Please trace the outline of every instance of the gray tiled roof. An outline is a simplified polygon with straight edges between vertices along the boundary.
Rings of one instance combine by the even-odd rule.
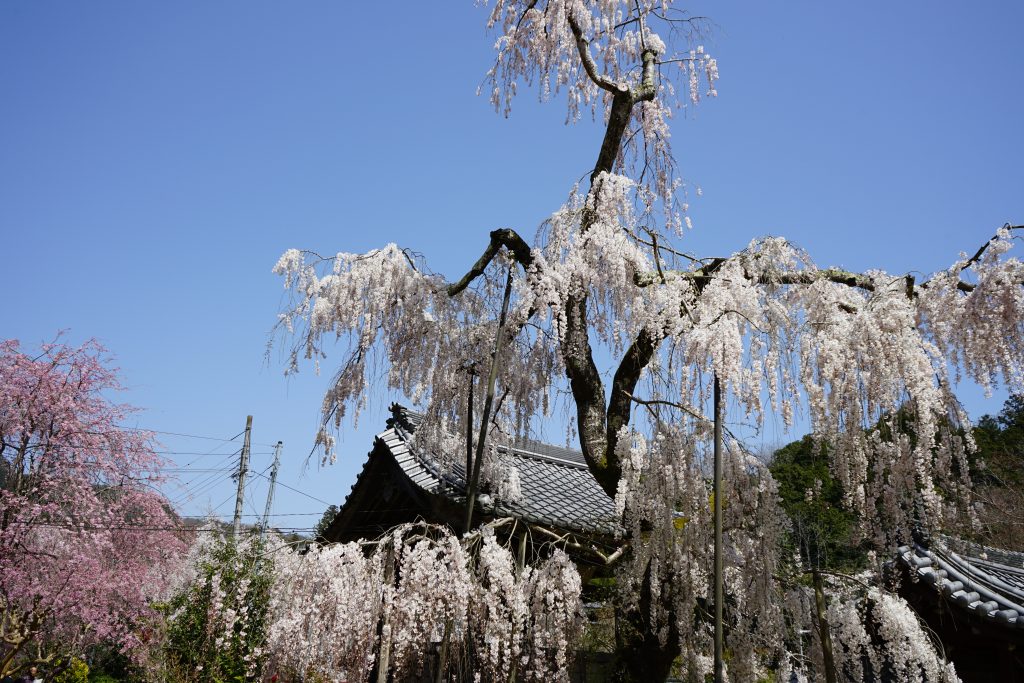
[[[899,558],[915,573],[917,578],[932,586],[949,601],[984,618],[1011,628],[1024,629],[1024,554],[985,546],[945,536],[934,536],[926,547],[919,543],[899,548]]]
[[[504,465],[517,469],[521,496],[513,500],[503,500],[491,494],[482,496],[478,499],[482,509],[496,516],[510,516],[553,528],[591,533],[614,534],[618,528],[613,501],[598,484],[591,474],[580,452],[533,441],[524,441],[511,448],[499,448],[498,453]],[[446,497],[464,504],[466,489],[465,467],[460,463],[454,463],[444,471],[435,455],[417,450],[411,437],[421,419],[420,415],[396,406],[390,429],[377,436],[388,448],[410,481],[429,493]]]

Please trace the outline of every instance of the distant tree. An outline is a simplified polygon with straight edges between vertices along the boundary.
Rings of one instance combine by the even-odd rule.
[[[106,642],[127,653],[139,647],[146,622],[155,616],[149,603],[163,593],[182,547],[165,500],[151,488],[162,462],[154,451],[151,433],[122,427],[134,409],[111,402],[111,395],[121,387],[102,346],[92,340],[77,348],[51,342],[32,355],[22,351],[17,340],[0,341],[0,627],[0,677],[35,662],[57,672],[95,643]]]
[[[823,660],[822,668],[826,681],[834,683],[841,665],[836,662],[828,616],[828,603],[822,573],[838,569],[845,570],[865,564],[866,554],[861,546],[857,514],[843,504],[845,496],[841,486],[832,475],[829,465],[827,445],[809,435],[776,451],[769,469],[777,483],[781,504],[790,520],[790,528],[785,536],[787,549],[792,550],[794,578],[797,585],[806,584],[808,578],[814,592],[813,620]]]
[[[314,538],[320,540],[324,538],[324,534],[340,510],[337,505],[331,504],[327,508],[319,521],[316,525],[314,531]]]
[[[1013,550],[1024,550],[1024,394],[1010,395],[998,416],[985,415],[979,421],[973,432],[977,447],[972,474],[979,504],[978,517],[983,529],[983,539],[986,543]]]
[[[794,550],[799,553],[802,566],[809,568],[846,570],[863,567],[866,557],[865,551],[860,545],[857,515],[843,505],[844,493],[841,486],[833,476],[829,467],[827,446],[817,442],[809,435],[800,440],[790,443],[774,453],[769,469],[777,483],[781,504],[792,524],[789,536]]]

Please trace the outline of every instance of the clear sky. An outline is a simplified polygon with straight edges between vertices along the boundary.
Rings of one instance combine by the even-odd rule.
[[[361,252],[392,241],[424,253],[433,269],[455,277],[480,254],[491,228],[510,226],[529,236],[595,161],[602,131],[590,122],[566,128],[563,102],[538,105],[536,93],[523,88],[509,120],[474,93],[493,57],[483,10],[470,3],[206,2],[4,0],[0,5],[0,280],[4,306],[0,334],[33,346],[65,328],[68,342],[96,336],[115,353],[129,389],[121,398],[142,408],[136,425],[171,432],[229,439],[254,415],[254,469],[266,470],[274,441],[285,441],[281,482],[320,500],[281,487],[274,503],[280,526],[312,526],[327,501],[341,504],[386,416],[382,405],[345,430],[337,466],[304,469],[329,373],[284,379],[278,354],[265,361],[266,342],[282,299],[281,282],[269,271],[286,247]],[[729,2],[690,5],[718,25],[705,44],[720,61],[719,97],[677,117],[672,137],[682,175],[704,195],[690,198],[695,228],[685,239],[688,250],[707,255],[728,255],[758,235],[783,234],[807,249],[820,265],[931,273],[979,246],[1005,221],[1024,222],[1024,55],[1019,49],[1024,3],[1016,2]],[[237,444],[163,434],[161,440],[181,466],[216,470],[227,466]],[[173,490],[187,512],[232,512],[231,483],[222,472],[184,474],[192,500]],[[987,401],[970,387],[964,394],[972,415],[999,411],[1004,393]],[[262,512],[265,481],[256,477],[245,513]]]

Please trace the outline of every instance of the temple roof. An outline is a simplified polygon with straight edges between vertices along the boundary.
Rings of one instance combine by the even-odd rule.
[[[533,441],[523,441],[510,448],[500,446],[497,450],[502,465],[515,471],[518,478],[520,495],[503,499],[492,492],[480,494],[478,504],[485,514],[497,517],[513,517],[550,528],[578,532],[611,535],[619,529],[614,503],[592,476],[580,452]],[[414,434],[422,419],[421,415],[398,405],[392,407],[393,416],[388,422],[389,428],[377,436],[378,443],[383,444],[411,483],[428,494],[443,497],[461,505],[465,505],[466,481],[464,464],[457,458],[450,464],[443,466],[439,457],[416,446]]]
[[[898,557],[913,573],[914,577],[933,587],[951,603],[1002,626],[1024,630],[1024,553],[993,548],[951,537],[937,535],[926,541],[920,540],[898,549]]]

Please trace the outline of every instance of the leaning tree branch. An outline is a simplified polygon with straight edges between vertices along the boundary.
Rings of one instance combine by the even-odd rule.
[[[973,255],[958,268],[958,273],[962,272],[972,266],[980,260],[988,248],[997,239],[998,233],[984,243]],[[957,289],[968,294],[976,288],[975,284],[959,280],[957,284]],[[1015,231],[1024,230],[1024,225],[1011,225],[1008,223],[1003,226],[1004,230]],[[932,281],[927,281],[919,285],[919,289],[927,289]],[[1018,284],[1024,285],[1024,281]]]
[[[983,255],[990,245],[997,239],[998,235],[994,235],[979,248],[974,255],[970,258],[961,266],[960,271],[964,270],[970,267],[975,263],[980,260]],[[1012,226],[1008,223],[1003,225],[1003,229],[1012,231],[1017,230],[1024,230],[1024,225],[1020,226]]]
[[[514,230],[506,228],[492,231],[488,245],[481,256],[460,280],[447,286],[447,294],[451,297],[456,296],[463,291],[478,277],[483,274],[486,268],[499,252],[503,245],[514,255],[517,262],[526,270],[533,262],[533,257],[529,246]]]
[[[879,284],[871,276],[838,268],[829,268],[817,270],[770,273],[754,276],[745,272],[747,279],[756,281],[761,284],[800,285],[811,284],[822,281],[828,281],[871,292],[875,291]],[[726,259],[714,259],[710,265],[690,271],[664,270],[638,272],[633,275],[634,284],[642,288],[678,279],[692,280],[699,290],[711,282],[714,271],[719,269]],[[968,259],[959,266],[958,272],[968,269],[979,261],[997,237],[996,235],[987,241]],[[977,288],[975,284],[959,280],[956,289],[969,294]],[[908,297],[913,297],[915,285],[913,276],[908,275],[904,276]],[[1024,225],[1013,225],[1005,224],[1002,229],[1013,231],[1024,230]],[[927,289],[932,281],[926,281],[915,286],[919,289]]]
[[[654,336],[646,328],[641,331],[625,353],[614,375],[607,411],[606,439],[609,451],[614,451],[621,428],[629,423],[632,406],[632,395],[644,369],[649,365],[662,338]]]
[[[606,75],[599,72],[597,65],[590,51],[589,41],[584,36],[581,28],[576,20],[570,13],[567,20],[574,37],[581,62],[587,75],[598,87],[614,94],[622,93],[628,93],[628,88],[624,84],[618,83]]]
[[[871,277],[862,274],[835,268],[821,270],[785,272],[754,276],[746,273],[747,279],[756,280],[762,284],[779,284],[783,285],[810,284],[825,280],[874,292],[876,284]],[[692,280],[699,290],[712,281],[714,273],[725,263],[726,259],[714,259],[712,265],[691,271],[666,270],[666,271],[638,272],[634,274],[634,284],[642,288],[676,279]]]

